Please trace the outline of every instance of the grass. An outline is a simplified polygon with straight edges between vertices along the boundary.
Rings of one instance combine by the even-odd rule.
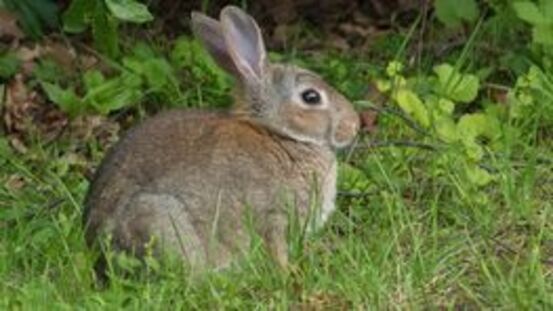
[[[502,307],[513,309],[546,309],[553,306],[553,272],[552,253],[553,229],[551,167],[531,163],[515,169],[509,159],[495,159],[494,166],[501,168],[498,181],[487,189],[485,200],[471,194],[474,189],[459,182],[460,178],[454,169],[437,178],[431,176],[436,155],[432,152],[418,150],[412,151],[394,147],[362,152],[355,155],[365,176],[365,181],[350,181],[347,174],[341,176],[343,187],[365,182],[374,190],[366,197],[341,197],[339,210],[323,230],[310,238],[305,249],[293,249],[293,263],[298,266],[297,274],[286,276],[275,270],[263,256],[257,256],[242,266],[232,270],[208,275],[198,280],[191,280],[175,265],[162,266],[154,277],[144,274],[131,279],[116,275],[110,285],[102,289],[93,279],[93,264],[95,256],[84,244],[81,223],[81,202],[87,185],[81,175],[72,171],[61,173],[57,169],[54,148],[43,149],[38,143],[25,158],[8,155],[2,163],[0,270],[0,299],[3,308],[33,309],[37,306],[60,308],[101,308],[164,309],[171,307],[258,309],[272,308],[285,309],[291,306],[310,308],[350,308],[356,306],[377,309],[423,307],[469,308]],[[550,146],[541,150],[530,142],[516,142],[523,155],[543,154],[553,159]],[[25,185],[18,189],[13,187],[13,178],[23,177]],[[393,129],[384,127],[383,132]]]
[[[249,257],[234,268],[192,279],[174,262],[153,263],[147,270],[130,277],[115,272],[107,286],[95,281],[93,266],[97,254],[85,246],[81,223],[82,203],[88,184],[79,165],[67,165],[61,155],[72,152],[64,142],[44,143],[35,141],[24,156],[17,154],[0,141],[0,308],[5,309],[105,309],[223,309],[393,309],[458,308],[553,309],[553,141],[536,139],[544,129],[539,118],[531,118],[524,124],[504,122],[500,152],[489,152],[485,164],[494,169],[495,181],[482,188],[467,182],[460,165],[460,155],[454,147],[434,151],[417,148],[390,146],[366,149],[362,139],[352,156],[341,156],[339,209],[321,231],[309,237],[305,244],[292,243],[291,256],[296,271],[289,276],[277,270],[263,254],[254,249]],[[337,56],[330,56],[310,65],[318,69],[336,85],[354,98],[368,79],[366,72],[372,65],[365,60],[350,63]],[[384,115],[380,120],[378,135],[362,138],[387,142],[406,137],[411,140],[422,140],[397,117]]]

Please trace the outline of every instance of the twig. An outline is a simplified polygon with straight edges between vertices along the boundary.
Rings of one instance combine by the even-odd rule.
[[[412,119],[401,111],[387,106],[382,106],[380,107],[375,105],[370,102],[366,101],[357,101],[357,103],[364,104],[370,104],[369,109],[374,110],[380,113],[385,113],[393,115],[398,117],[405,122],[407,126],[414,130],[418,133],[424,136],[430,137],[431,136],[426,130],[422,128]]]
[[[378,191],[359,192],[351,191],[338,191],[338,195],[343,197],[352,198],[365,198],[374,195],[378,193]]]
[[[419,142],[399,140],[390,140],[392,141],[371,142],[367,142],[363,145],[358,144],[355,148],[358,149],[371,149],[389,147],[404,147],[417,148],[430,151],[436,151],[440,148],[438,146]]]

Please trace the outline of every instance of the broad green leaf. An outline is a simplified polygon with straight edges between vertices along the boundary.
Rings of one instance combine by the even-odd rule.
[[[51,59],[47,58],[42,59],[41,58],[33,69],[33,75],[36,79],[40,81],[44,81],[54,83],[58,83],[67,79],[67,74],[61,66],[55,61]]]
[[[97,0],[73,0],[70,5],[68,9],[64,13],[62,18],[63,20],[63,30],[70,33],[79,33],[84,31],[88,27],[90,15],[94,12]]]
[[[113,58],[117,57],[119,54],[119,46],[117,28],[117,21],[108,15],[108,12],[103,4],[99,3],[95,6],[92,27],[92,31],[96,47],[102,52]]]
[[[479,167],[475,164],[469,164],[465,166],[465,171],[470,182],[478,186],[485,186],[494,180],[494,177],[489,173],[485,170]]]
[[[428,112],[422,101],[420,99],[415,93],[409,90],[401,88],[395,95],[395,98],[398,104],[402,109],[404,111],[411,116],[424,127],[429,127],[430,123]]]
[[[107,6],[112,14],[116,17],[121,20],[138,23],[142,23],[147,22],[153,20],[153,16],[151,14],[148,10],[147,6],[135,0],[105,0]]]
[[[379,92],[388,92],[391,88],[392,86],[390,81],[388,80],[379,79],[377,80],[376,81],[376,87]]]
[[[448,115],[450,115],[453,113],[455,106],[454,102],[445,98],[440,98],[438,101],[438,106],[440,110]]]
[[[434,120],[434,126],[439,138],[448,143],[451,143],[459,140],[459,136],[455,122],[449,117],[441,117]]]
[[[340,163],[339,168],[339,175],[340,177],[339,182],[341,186],[345,189],[358,189],[363,190],[367,189],[370,185],[370,181],[367,177],[365,173],[361,170],[349,164],[345,163]]]
[[[144,64],[145,72],[144,70],[146,80],[147,80],[149,86],[156,90],[160,90],[168,84],[171,80],[175,80],[173,72],[171,67],[169,63],[164,59],[158,58],[153,59]],[[172,81],[176,83],[176,81]]]
[[[434,67],[434,71],[438,77],[438,92],[442,95],[452,100],[461,102],[468,103],[474,100],[478,94],[479,84],[479,79],[475,75],[469,74],[462,74],[457,71],[449,64],[443,64]]]
[[[112,79],[107,80],[93,88],[88,90],[83,100],[88,105],[92,107],[101,114],[106,114],[120,109],[124,107],[134,105],[142,96],[140,87],[142,83],[142,80],[138,75],[127,73]]]
[[[447,26],[451,27],[455,27],[459,26],[462,21],[467,21],[471,22],[476,20],[479,13],[477,4],[475,0],[465,0],[461,3],[456,0],[435,0],[435,10],[437,18],[443,23]]]
[[[72,117],[77,115],[83,112],[85,108],[81,101],[74,92],[73,90],[69,89],[64,90],[58,86],[58,85],[46,82],[40,82],[43,89],[50,100],[59,106],[61,110],[67,113]]]
[[[138,43],[133,49],[133,55],[123,58],[123,64],[132,71],[141,76],[145,79],[149,87],[154,91],[160,91],[171,83],[177,86],[178,82],[174,74],[173,69],[169,63],[165,58],[155,55],[151,48],[144,44]]]
[[[461,136],[461,139],[465,148],[465,152],[467,156],[471,159],[475,161],[477,161],[481,160],[484,154],[483,148],[473,139],[472,140],[468,137]]]
[[[553,24],[553,0],[545,0],[541,2],[542,10],[542,12],[545,18],[550,21],[551,24]]]
[[[457,124],[457,131],[466,148],[468,156],[478,161],[483,155],[482,147],[478,143],[476,139],[479,137],[484,137],[488,139],[492,142],[496,141],[501,134],[499,122],[496,118],[487,114],[479,113],[472,114],[464,114],[459,120]]]
[[[392,61],[387,65],[386,72],[389,77],[394,77],[398,75],[402,72],[403,68],[403,64],[400,62],[396,61]]]
[[[513,3],[513,8],[519,18],[533,25],[544,25],[552,23],[546,19],[544,15],[540,11],[540,10],[536,4],[530,1],[518,1]]]
[[[87,90],[91,90],[97,87],[98,87],[105,82],[105,79],[103,75],[100,71],[96,70],[90,70],[86,72],[85,72],[83,76],[84,85]]]
[[[480,113],[475,113],[471,114],[466,114],[461,117],[458,122],[457,126],[459,131],[462,135],[466,137],[475,138],[479,136],[483,136],[487,138],[492,140],[497,138],[500,131],[499,125],[497,120],[493,117],[486,114]]]
[[[549,25],[536,25],[532,30],[532,37],[534,42],[546,45],[553,45],[553,24]]]

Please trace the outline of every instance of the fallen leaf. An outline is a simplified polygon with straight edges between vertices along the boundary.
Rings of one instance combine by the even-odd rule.
[[[96,115],[83,115],[75,118],[70,122],[69,129],[71,139],[81,141],[87,141],[93,139],[97,139],[100,144],[103,148],[107,148],[117,141],[120,128],[120,124],[104,116]]]
[[[19,40],[25,37],[24,33],[20,29],[17,24],[17,19],[12,13],[5,9],[0,9],[0,39],[15,40]]]
[[[18,174],[13,174],[8,177],[4,185],[6,188],[12,191],[16,191],[21,189],[22,188],[26,185],[26,182],[23,176],[21,176]]]
[[[328,292],[322,291],[317,291],[306,295],[302,295],[301,303],[297,309],[302,310],[351,310],[351,304],[342,297],[336,294]]]
[[[5,100],[2,118],[6,132],[10,138],[10,143],[14,149],[21,153],[26,153],[25,139],[31,135],[39,135],[43,140],[48,141],[55,139],[67,125],[68,121],[67,116],[53,105],[46,103],[44,98],[38,92],[28,88],[23,74],[19,73],[8,84],[5,91]]]
[[[72,72],[76,70],[75,66],[76,54],[75,50],[72,47],[54,40],[46,40],[43,44],[43,56],[51,59],[61,67],[68,72]]]
[[[15,150],[21,154],[26,154],[28,150],[28,149],[25,145],[20,139],[20,138],[14,135],[11,135],[8,139],[11,147]]]
[[[22,74],[17,74],[13,80],[8,85],[6,89],[6,97],[4,105],[3,117],[5,126],[8,133],[12,133],[22,131],[24,130],[29,120],[29,116],[33,113],[29,112],[36,108],[36,105],[33,100],[37,93],[28,90],[24,82],[24,78]]]
[[[25,76],[30,76],[35,68],[35,60],[40,57],[42,52],[40,46],[36,43],[32,48],[25,46],[21,46],[16,50],[15,54],[17,58],[21,61],[21,72]]]
[[[361,130],[366,133],[375,133],[377,129],[377,122],[378,112],[372,109],[368,109],[361,112],[360,111],[361,126]]]

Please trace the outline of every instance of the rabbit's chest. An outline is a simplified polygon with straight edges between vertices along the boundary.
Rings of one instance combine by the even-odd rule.
[[[323,178],[323,182],[321,186],[321,204],[320,211],[318,214],[317,227],[321,227],[327,221],[329,217],[335,209],[335,203],[337,188],[336,190],[337,168],[337,162],[338,161],[334,160],[331,165],[329,169]]]

